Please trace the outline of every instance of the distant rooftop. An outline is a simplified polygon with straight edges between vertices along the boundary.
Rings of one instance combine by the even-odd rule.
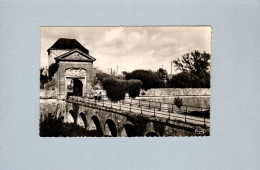
[[[89,54],[89,51],[79,43],[76,39],[60,38],[47,50],[49,53],[49,50],[56,49],[78,49],[87,54]]]

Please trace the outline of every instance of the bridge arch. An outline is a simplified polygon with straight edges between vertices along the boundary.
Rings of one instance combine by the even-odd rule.
[[[75,112],[73,110],[69,110],[67,120],[68,123],[74,123],[75,121]]]
[[[107,119],[105,123],[104,130],[104,135],[107,136],[111,136],[116,137],[117,135],[117,129],[115,124],[113,120],[109,119]]]
[[[132,124],[127,124],[129,123],[125,124],[121,133],[121,136],[124,137],[132,137],[137,136],[137,134],[135,128]]]
[[[91,118],[89,125],[89,130],[96,130],[101,134],[103,134],[101,127],[100,121],[98,117],[95,115],[94,114]]]
[[[145,135],[148,137],[159,137],[159,135],[155,132],[149,132]]]
[[[78,119],[78,123],[79,125],[84,127],[85,129],[87,126],[87,122],[86,115],[82,112],[81,111],[79,115],[80,119]]]
[[[62,109],[58,108],[55,115],[56,119],[60,118],[61,116],[61,110]]]

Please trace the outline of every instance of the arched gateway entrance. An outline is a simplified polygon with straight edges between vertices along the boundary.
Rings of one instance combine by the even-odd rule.
[[[77,96],[82,96],[83,86],[83,84],[79,79],[75,78],[73,80],[73,90],[72,95]]]
[[[93,67],[93,61],[95,61],[95,58],[94,58],[87,53],[80,51],[82,50],[74,49],[55,58],[56,62],[58,65],[58,70],[56,74],[57,80],[57,94],[58,98],[66,98],[66,96],[87,96],[92,94],[93,87],[92,86],[95,75],[95,73]]]
[[[72,78],[74,79],[71,79],[69,85],[68,83],[67,87],[68,85],[67,96],[83,96],[83,84],[81,80],[77,78]]]

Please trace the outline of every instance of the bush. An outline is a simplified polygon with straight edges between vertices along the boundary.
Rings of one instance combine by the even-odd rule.
[[[210,88],[210,75],[206,75],[202,78],[198,78],[200,77],[193,75],[192,77],[190,73],[184,72],[182,72],[175,75],[170,79],[168,83],[168,87],[177,88]]]
[[[139,96],[141,87],[142,85],[142,81],[138,80],[130,79],[132,80],[128,80],[127,83],[127,91],[129,95],[129,97],[135,98],[135,97]]]
[[[207,111],[192,111],[187,114],[189,115],[199,117],[205,118],[203,117],[208,118],[210,118],[210,113],[207,109]]]
[[[44,84],[48,82],[48,77],[46,73],[43,72],[45,72],[44,68],[41,68],[40,71],[40,88],[43,89],[44,88]]]
[[[102,83],[103,88],[106,90],[107,97],[111,100],[114,101],[118,101],[126,99],[125,98],[125,93],[129,92],[128,93],[130,98],[131,97],[134,98],[138,96],[139,96],[140,91],[142,84],[143,83],[139,80],[123,80],[117,79],[113,77],[112,77],[105,79]]]
[[[49,73],[49,80],[51,80],[54,75],[58,70],[58,64],[56,63],[52,63],[49,67],[48,71]]]
[[[61,132],[62,122],[63,124],[61,117],[60,119],[56,119],[55,116],[50,113],[48,115],[44,116],[40,122],[40,136],[43,137],[56,137],[60,136]]]
[[[58,118],[54,118],[56,117],[50,113],[48,115],[44,116],[45,117],[40,120],[40,136],[43,137],[69,137],[84,136],[88,136],[92,137],[97,136],[102,136],[102,134],[101,134],[97,131],[96,130],[88,131],[84,128],[75,124],[75,123],[69,124],[71,123],[64,123],[62,117]]]
[[[127,86],[127,81],[123,80],[119,80],[113,77],[111,77],[104,80],[103,79],[102,85],[103,87],[106,91],[107,96],[110,100],[114,101],[118,101],[123,100],[125,99],[125,95]]]
[[[182,99],[178,97],[179,98],[175,98],[174,100],[174,104],[179,108],[183,105]]]
[[[100,71],[101,72],[96,73],[96,77],[98,81],[99,80],[101,82],[105,79],[110,77],[112,76],[108,74]]]
[[[175,88],[191,88],[192,86],[191,78],[189,74],[184,72],[180,73],[177,73],[179,74],[173,75],[173,77],[169,80],[168,84],[168,87]]]
[[[159,74],[150,70],[134,70],[134,71],[130,73],[124,72],[126,80],[135,79],[141,80],[143,84],[142,85],[142,89],[147,90],[151,88],[160,88],[165,87],[164,81],[159,78]]]

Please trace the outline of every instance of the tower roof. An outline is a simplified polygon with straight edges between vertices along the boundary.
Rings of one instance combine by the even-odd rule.
[[[56,49],[78,49],[87,54],[89,54],[89,51],[79,43],[76,39],[60,38],[47,50],[49,53],[49,50]]]

